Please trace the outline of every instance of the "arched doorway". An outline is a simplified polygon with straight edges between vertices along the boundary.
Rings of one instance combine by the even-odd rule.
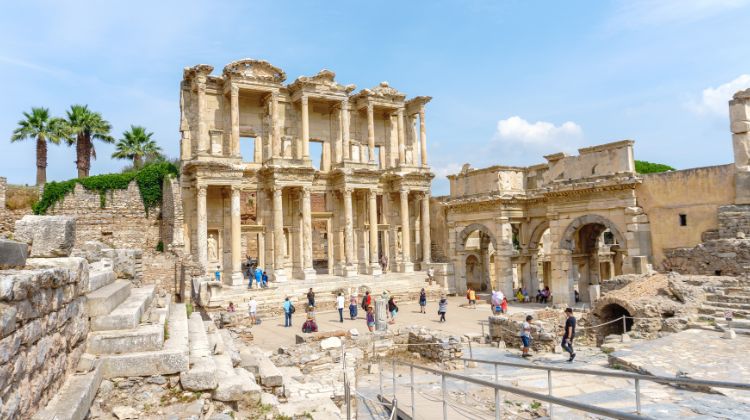
[[[609,303],[599,309],[596,314],[601,323],[605,323],[617,320],[624,316],[627,317],[625,321],[625,333],[631,330],[633,326],[634,320],[630,311],[618,303]],[[598,332],[598,334],[604,337],[611,334],[623,334],[623,324],[621,320],[618,322],[614,322],[602,326]]]
[[[494,266],[493,256],[496,244],[494,236],[490,230],[485,226],[481,224],[473,224],[466,227],[459,235],[456,248],[457,254],[460,258],[459,263],[462,275],[457,278],[463,278],[464,282],[459,281],[458,288],[464,288],[456,291],[461,292],[470,287],[479,292],[486,292],[492,289],[492,270]]]
[[[591,292],[596,292],[604,274],[606,279],[622,272],[623,249],[627,249],[624,238],[615,224],[600,215],[586,215],[573,220],[565,230],[560,243],[560,248],[571,251],[569,279],[571,290],[577,292],[579,302],[588,303],[592,302]]]
[[[470,287],[478,291],[483,289],[481,288],[485,285],[484,278],[484,271],[479,260],[476,255],[472,254],[466,258],[466,279],[467,287]]]

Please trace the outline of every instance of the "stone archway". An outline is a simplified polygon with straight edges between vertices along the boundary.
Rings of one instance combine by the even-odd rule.
[[[457,261],[455,266],[456,272],[456,293],[464,293],[470,285],[478,292],[492,289],[490,269],[494,266],[491,263],[490,258],[497,245],[495,234],[486,226],[479,223],[472,223],[461,230],[457,236],[455,244]]]
[[[484,284],[482,263],[475,254],[471,254],[466,257],[465,261],[466,273],[466,281],[467,287],[470,287],[477,291],[482,290],[482,285]]]
[[[495,236],[489,228],[482,224],[476,223],[472,223],[464,228],[460,233],[456,245],[456,249],[459,253],[465,251],[466,241],[473,232],[478,231],[482,232],[490,238],[492,244],[494,249],[498,249],[496,240]]]
[[[602,216],[594,214],[579,217],[575,219],[568,225],[563,234],[559,244],[559,248],[571,251],[576,251],[575,242],[575,234],[578,233],[581,228],[587,225],[600,225],[604,226],[611,231],[621,248],[627,249],[625,239],[615,224],[608,219]]]

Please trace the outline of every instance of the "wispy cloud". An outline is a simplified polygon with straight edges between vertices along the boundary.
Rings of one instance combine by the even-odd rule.
[[[62,78],[67,76],[70,74],[66,71],[52,67],[37,64],[33,62],[18,58],[14,57],[4,56],[0,56],[0,63],[4,63],[9,65],[31,70],[43,73],[58,78]]]
[[[733,80],[715,87],[709,87],[703,90],[700,99],[693,99],[685,103],[686,107],[698,115],[709,116],[726,116],[728,112],[728,102],[737,91],[750,88],[750,74],[742,74]]]
[[[611,30],[631,30],[669,24],[682,24],[691,23],[706,19],[715,17],[724,13],[744,7],[750,4],[750,0],[663,0],[659,1],[645,0],[621,0],[612,17],[607,23],[607,27]]]
[[[497,129],[495,137],[498,142],[531,145],[539,145],[556,144],[562,141],[578,140],[582,138],[583,132],[581,127],[577,124],[571,121],[565,122],[558,126],[550,122],[542,121],[538,121],[532,123],[518,116],[512,116],[510,118],[499,120],[497,124]]]

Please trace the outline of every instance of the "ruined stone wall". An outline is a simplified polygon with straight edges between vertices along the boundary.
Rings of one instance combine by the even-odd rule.
[[[5,210],[6,191],[7,187],[7,179],[3,177],[0,177],[0,214],[2,214]]]
[[[750,239],[720,239],[704,242],[692,248],[681,248],[666,250],[665,255],[664,268],[682,274],[707,275],[740,276],[746,275],[750,269]]]
[[[448,251],[449,231],[446,214],[442,201],[443,197],[434,197],[430,199],[430,238],[432,242],[432,262],[448,262]]]
[[[637,203],[649,217],[652,246],[653,262],[656,269],[663,268],[665,257],[665,249],[692,247],[700,243],[704,232],[719,229],[717,215],[719,207],[734,203],[734,190],[733,186],[735,169],[733,165],[717,166],[643,175],[643,182],[636,187]],[[680,219],[681,214],[686,216],[686,226],[681,226]]]
[[[718,212],[718,237],[727,239],[734,238],[738,236],[746,236],[750,237],[750,205],[729,205],[719,207]]]
[[[11,419],[28,419],[40,408],[44,406],[61,387],[67,375],[72,374],[85,348],[85,339],[89,330],[89,322],[84,312],[85,298],[84,293],[88,288],[88,264],[84,258],[59,258],[55,259],[44,259],[46,265],[59,265],[59,268],[0,271],[0,338],[0,417]]]
[[[19,220],[24,216],[32,213],[31,209],[17,209],[13,210],[7,209],[2,209],[0,212],[0,237],[7,237],[12,238],[15,226],[15,222]]]

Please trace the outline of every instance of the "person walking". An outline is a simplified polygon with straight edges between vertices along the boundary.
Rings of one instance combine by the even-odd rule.
[[[398,311],[398,307],[395,303],[393,296],[391,296],[388,301],[387,308],[390,315],[391,321],[390,319],[389,324],[394,324],[395,322],[395,317]]]
[[[440,315],[440,319],[439,322],[444,322],[446,321],[445,317],[447,310],[448,303],[446,297],[442,296],[439,302],[439,306],[438,313]]]
[[[260,288],[262,284],[262,269],[258,267],[256,267],[254,273],[255,281],[257,285],[258,288]],[[252,288],[252,279],[249,287]]]
[[[508,302],[506,297],[504,295],[501,304],[501,310],[503,314],[506,314],[508,311]]]
[[[350,302],[349,306],[350,318],[352,320],[356,320],[358,311],[358,302],[357,293],[353,292],[350,297]]]
[[[531,336],[531,322],[533,319],[532,315],[527,315],[525,320],[522,325],[521,330],[519,334],[523,344],[522,357],[530,357],[529,351],[531,344],[532,339]]]
[[[361,304],[363,310],[367,311],[368,307],[372,306],[372,299],[369,291],[366,291]]]
[[[422,288],[420,292],[419,301],[420,309],[420,313],[426,313],[427,296],[424,288]]]
[[[286,297],[283,306],[284,311],[285,315],[285,327],[291,327],[292,325],[292,314],[294,313],[295,309],[291,301],[290,301],[289,297]]]
[[[251,323],[251,325],[256,325],[257,321],[256,315],[257,307],[257,302],[254,297],[251,297],[250,301],[248,303],[248,310]]]
[[[475,309],[476,309],[476,293],[474,289],[473,288],[469,288],[467,295],[469,302],[469,306]]]
[[[336,300],[337,304],[337,308],[339,313],[340,319],[340,323],[344,322],[343,316],[343,312],[345,303],[345,299],[342,292],[341,291],[338,295]]]
[[[311,307],[315,307],[315,294],[313,290],[313,288],[310,288],[307,294],[308,304]]]
[[[563,337],[561,347],[570,354],[568,362],[572,362],[575,358],[576,354],[573,348],[573,340],[575,336],[576,318],[574,317],[572,308],[569,307],[565,309],[565,314],[566,318]]]
[[[375,319],[373,311],[373,307],[371,305],[367,307],[367,310],[366,321],[369,332],[373,332],[375,327]]]

